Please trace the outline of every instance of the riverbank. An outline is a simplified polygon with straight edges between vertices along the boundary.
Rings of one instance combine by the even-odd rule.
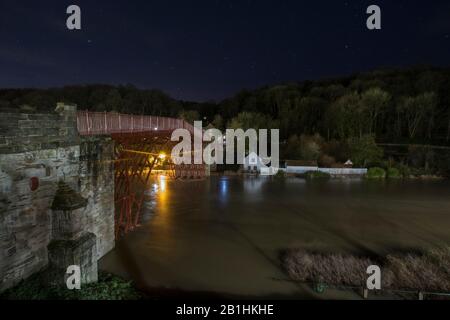
[[[402,180],[423,180],[425,181],[450,180],[449,176],[434,174],[410,174],[406,175],[398,174],[393,175],[391,170],[390,176],[387,170],[378,175],[374,175],[370,174],[370,169],[366,174],[330,173],[325,170],[309,171],[302,173],[296,173],[280,171],[275,175],[273,177],[282,178],[291,178],[314,179],[320,178],[335,179],[340,179],[344,180],[349,179],[384,179],[395,180],[393,179]],[[236,171],[226,171],[222,173],[218,172],[211,173],[211,176],[226,177],[248,177],[252,178],[257,177],[272,177],[258,174],[259,173],[251,173]]]
[[[311,284],[317,292],[322,292],[329,287],[341,288],[341,290],[359,289],[362,293],[367,287],[366,282],[369,276],[366,271],[369,266],[376,266],[380,268],[380,287],[376,294],[384,293],[393,296],[402,296],[409,295],[411,299],[423,299],[424,297],[432,299],[450,299],[450,247],[436,247],[420,253],[415,252],[395,253],[384,256],[376,256],[372,257],[347,254],[309,252],[302,249],[292,249],[286,250],[282,257],[282,264],[287,273],[292,280]]]

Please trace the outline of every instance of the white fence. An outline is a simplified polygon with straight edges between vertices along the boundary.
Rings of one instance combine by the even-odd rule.
[[[286,172],[289,173],[299,174],[303,174],[309,171],[317,171],[319,168],[316,166],[286,166]]]
[[[286,172],[286,173],[303,174],[309,171],[318,171],[330,174],[331,175],[363,175],[367,174],[367,169],[365,168],[321,168],[313,166],[287,166],[285,170],[282,170]]]
[[[363,175],[367,174],[367,169],[365,168],[318,168],[318,171],[330,174],[331,175]]]

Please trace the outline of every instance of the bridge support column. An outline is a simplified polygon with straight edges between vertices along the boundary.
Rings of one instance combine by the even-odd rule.
[[[52,205],[52,240],[48,246],[50,282],[65,286],[68,275],[66,273],[68,266],[79,266],[81,273],[80,279],[82,284],[96,282],[98,278],[97,262],[96,235],[89,232],[82,232],[81,221],[81,217],[83,210],[87,204],[87,200],[80,195],[63,182],[60,182]]]

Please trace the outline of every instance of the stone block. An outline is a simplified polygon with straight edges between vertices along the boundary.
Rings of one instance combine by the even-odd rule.
[[[80,266],[81,272],[81,283],[84,284],[98,281],[97,251],[96,246],[96,236],[92,233],[84,233],[75,239],[69,240],[52,240],[48,246],[49,264],[52,276],[53,282],[58,284],[65,285],[67,280],[68,275],[66,273],[68,267],[72,265]]]

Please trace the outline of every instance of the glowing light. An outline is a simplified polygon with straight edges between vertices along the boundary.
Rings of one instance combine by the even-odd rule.
[[[164,153],[160,153],[159,156],[160,159],[163,160],[167,157],[166,156]]]

